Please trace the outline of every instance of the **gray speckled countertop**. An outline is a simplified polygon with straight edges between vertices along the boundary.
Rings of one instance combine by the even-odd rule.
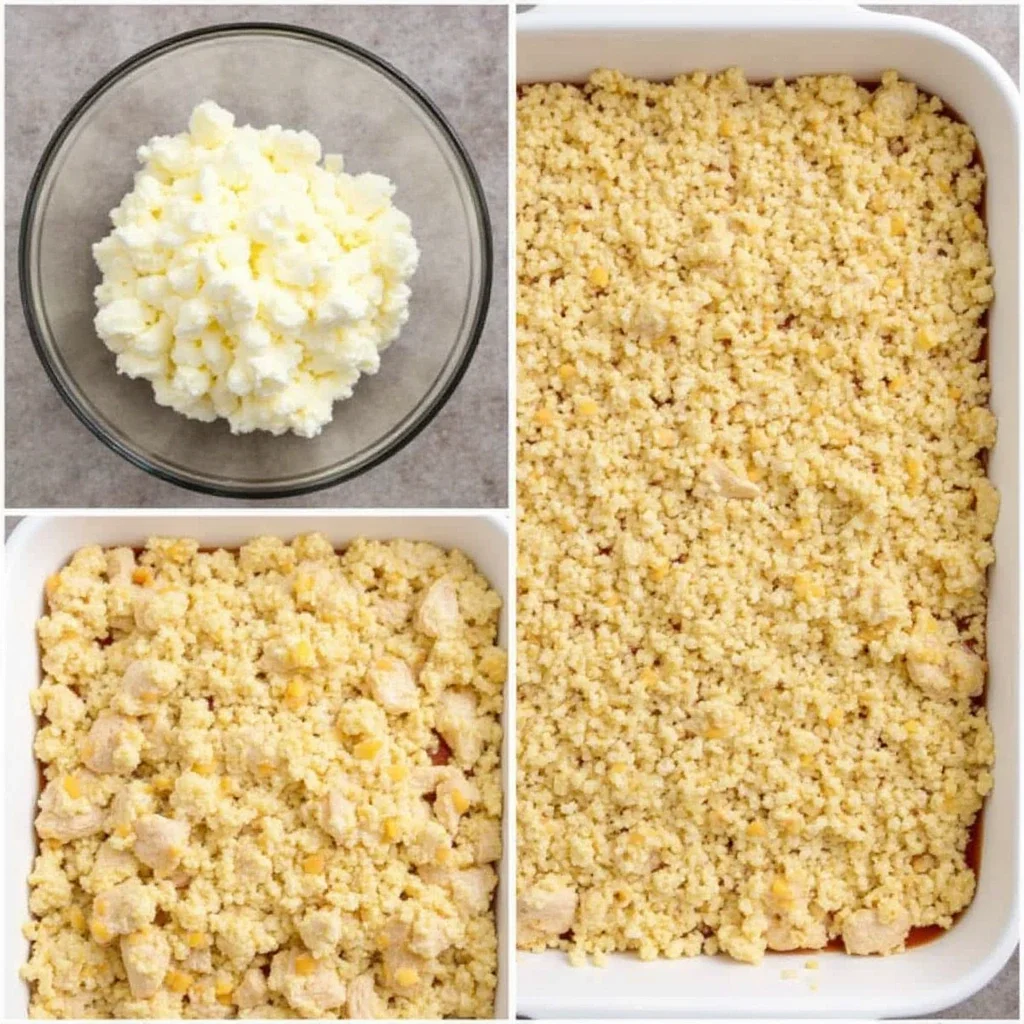
[[[146,46],[192,28],[234,21],[278,21],[328,31],[372,50],[410,76],[433,98],[465,142],[484,184],[494,232],[494,281],[488,321],[473,362],[455,393],[433,422],[400,453],[360,477],[316,494],[274,503],[281,505],[353,507],[467,506],[500,507],[507,505],[507,65],[507,13],[505,7],[269,6],[79,6],[19,6],[6,9],[6,427],[6,508],[66,506],[199,506],[244,504],[197,494],[149,476],[106,448],[70,412],[51,385],[33,351],[21,309],[17,281],[17,237],[22,206],[30,177],[50,136],[69,109],[104,73]]]
[[[872,9],[925,18],[947,25],[978,43],[991,53],[1019,85],[1020,9],[1017,5],[941,6],[930,5],[893,7],[871,5]],[[1020,1019],[1020,974],[1018,949],[1005,966],[990,983],[971,998],[935,1015],[938,1019]]]

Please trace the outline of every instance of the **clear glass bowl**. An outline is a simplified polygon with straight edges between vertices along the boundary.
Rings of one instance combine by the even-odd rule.
[[[186,487],[226,497],[279,497],[321,489],[365,471],[397,451],[427,425],[455,389],[473,355],[485,319],[491,284],[491,232],[481,185],[463,145],[434,104],[415,84],[373,54],[331,35],[285,25],[243,24],[212,27],[180,35],[143,51],[105,76],[72,109],[47,147],[31,183],[22,220],[19,265],[23,306],[35,347],[54,385],[78,417],[108,446],[147,472]],[[379,373],[359,379],[353,397],[334,406],[334,419],[315,440],[257,432],[234,437],[224,422],[201,424],[155,404],[149,382],[117,375],[113,356],[95,334],[93,288],[101,281],[90,248],[110,231],[109,212],[132,186],[137,147],[154,135],[184,131],[193,106],[211,98],[236,114],[237,122],[308,129],[320,139],[326,152],[342,152],[349,172],[373,171],[390,177],[397,185],[395,204],[409,215],[423,256],[413,280],[409,322],[382,358]]]

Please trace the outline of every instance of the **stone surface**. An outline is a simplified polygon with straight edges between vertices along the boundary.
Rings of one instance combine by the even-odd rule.
[[[464,141],[485,186],[494,234],[494,284],[487,324],[471,366],[449,402],[426,429],[397,455],[354,480],[311,495],[274,503],[278,505],[360,507],[472,506],[502,507],[507,504],[508,363],[507,358],[507,13],[503,7],[273,6],[19,6],[6,10],[6,139],[6,507],[239,506],[246,503],[200,495],[152,477],[122,459],[93,437],[62,402],[34,353],[21,310],[17,276],[17,242],[21,210],[30,177],[52,133],[72,105],[106,72],[143,48],[175,34],[206,25],[251,21],[285,22],[329,32],[370,49],[410,76],[434,99]]]

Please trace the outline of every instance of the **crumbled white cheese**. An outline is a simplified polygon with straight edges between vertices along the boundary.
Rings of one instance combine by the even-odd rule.
[[[92,249],[104,280],[95,290],[97,334],[116,355],[118,372],[151,380],[157,403],[204,422],[225,417],[236,434],[258,429],[314,437],[331,418],[333,402],[350,397],[360,374],[377,372],[381,353],[395,338],[408,318],[409,284],[420,257],[408,217],[390,203],[395,186],[383,175],[345,173],[341,156],[321,156],[321,143],[309,132],[234,126],[234,115],[209,100],[194,109],[187,134],[155,137],[137,152],[144,169],[136,174],[134,188],[110,214],[115,229]]]

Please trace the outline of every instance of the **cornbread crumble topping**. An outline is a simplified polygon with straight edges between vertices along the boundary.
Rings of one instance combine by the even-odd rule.
[[[260,536],[237,551],[200,551],[195,540],[156,538],[144,550],[84,548],[47,585],[48,614],[39,621],[44,677],[31,702],[42,721],[34,745],[45,775],[36,826],[42,844],[31,877],[30,959],[21,972],[32,988],[31,1013],[35,1017],[210,1018],[241,1017],[490,1017],[494,1007],[498,951],[492,905],[501,850],[500,720],[506,656],[496,643],[500,599],[463,554],[424,543],[355,541],[338,555],[322,535],[308,534],[291,543]]]
[[[643,959],[717,952],[757,963],[767,950],[817,949],[840,937],[851,954],[898,952],[914,926],[948,926],[973,897],[975,876],[965,857],[971,826],[992,783],[993,739],[984,709],[986,574],[999,501],[982,461],[995,439],[983,345],[992,271],[979,209],[984,178],[973,135],[933,98],[889,72],[875,89],[835,75],[755,87],[734,70],[658,84],[600,70],[583,87],[555,84],[525,87],[518,105],[518,492],[519,496],[518,713],[518,942],[525,949],[565,948],[577,963],[588,954],[635,949]]]

